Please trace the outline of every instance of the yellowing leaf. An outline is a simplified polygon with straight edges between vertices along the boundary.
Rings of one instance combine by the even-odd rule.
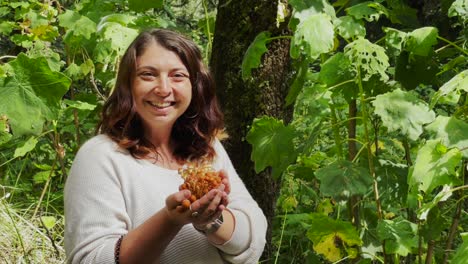
[[[335,262],[341,259],[343,256],[340,249],[336,246],[335,241],[335,239],[340,239],[335,236],[335,234],[329,234],[331,235],[323,236],[319,243],[314,243],[313,247],[316,252],[325,256],[326,259],[332,262]]]

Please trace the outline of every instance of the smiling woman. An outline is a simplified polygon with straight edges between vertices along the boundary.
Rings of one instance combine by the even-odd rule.
[[[85,143],[76,156],[65,186],[65,245],[68,263],[257,263],[265,245],[266,219],[237,174],[226,152],[216,136],[223,128],[222,114],[219,109],[211,75],[202,62],[200,51],[193,42],[179,34],[168,30],[155,29],[141,33],[128,48],[120,64],[115,88],[103,108],[101,121],[99,125],[100,134]],[[184,179],[179,171],[193,174],[188,164],[198,166],[195,171],[204,171],[205,166],[221,177],[218,184],[203,196],[195,198],[188,189],[183,188]]]

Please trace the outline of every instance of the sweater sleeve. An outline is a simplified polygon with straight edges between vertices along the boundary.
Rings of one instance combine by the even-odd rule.
[[[65,205],[65,247],[67,255],[67,263],[114,263],[114,249],[116,242],[120,236],[126,234],[130,221],[125,209],[125,204],[121,189],[116,162],[111,157],[111,153],[115,153],[115,146],[105,138],[98,136],[85,143],[77,153],[65,185],[64,195]]]
[[[231,186],[231,192],[229,196],[230,203],[228,204],[228,208],[233,214],[235,218],[235,228],[231,239],[222,245],[218,246],[224,259],[230,263],[241,263],[250,264],[257,263],[263,251],[266,241],[267,220],[256,202],[249,193],[244,184],[235,170],[224,148],[217,139],[214,146],[219,159],[218,161],[222,169],[226,170]]]

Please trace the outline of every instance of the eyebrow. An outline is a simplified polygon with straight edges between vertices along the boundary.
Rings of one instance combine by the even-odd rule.
[[[158,72],[159,71],[158,69],[154,67],[149,65],[145,65],[145,66],[138,67],[137,66],[136,71],[145,70],[145,69],[154,71]],[[183,68],[175,68],[170,70],[172,71],[170,72],[177,71],[183,71],[188,73],[189,71],[187,69]]]

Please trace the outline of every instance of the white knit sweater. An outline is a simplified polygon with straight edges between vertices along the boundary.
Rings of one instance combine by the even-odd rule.
[[[120,236],[137,227],[165,206],[165,200],[167,196],[178,191],[178,187],[183,181],[176,171],[163,168],[148,161],[135,159],[126,151],[118,148],[117,144],[104,135],[99,135],[86,142],[77,153],[65,185],[65,245],[68,263],[96,263],[109,264],[114,263],[114,249],[116,242]],[[236,224],[232,238],[223,245],[212,245],[204,235],[195,230],[191,224],[185,225],[167,247],[160,258],[160,263],[183,264],[210,263],[257,263],[264,247],[267,224],[263,213],[246,189],[233,167],[228,155],[219,141],[215,141],[214,146],[217,155],[213,165],[216,170],[223,169],[227,171],[231,186],[230,201],[228,207],[234,215]]]

